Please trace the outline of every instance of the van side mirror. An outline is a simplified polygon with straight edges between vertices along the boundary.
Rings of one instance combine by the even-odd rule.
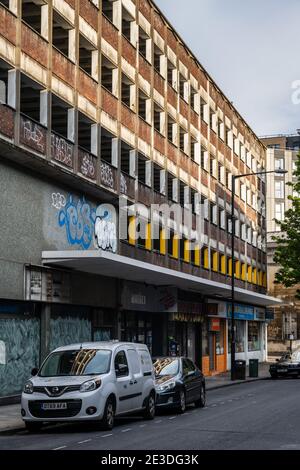
[[[31,370],[31,374],[32,376],[36,376],[38,373],[38,368],[34,367],[36,368],[34,368]]]

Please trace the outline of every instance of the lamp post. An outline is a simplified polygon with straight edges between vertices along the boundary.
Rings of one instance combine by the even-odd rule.
[[[288,171],[279,169],[277,170],[256,172],[237,175],[232,175],[231,198],[231,349],[230,347],[231,355],[231,380],[235,380],[235,320],[235,262],[234,258],[235,246],[235,218],[234,213],[235,191],[235,183],[236,179],[245,177],[249,176],[253,176],[264,175],[272,173],[281,174],[286,174]]]

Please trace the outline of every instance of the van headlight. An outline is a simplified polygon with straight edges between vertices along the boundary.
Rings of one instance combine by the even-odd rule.
[[[159,392],[163,392],[171,390],[175,388],[176,384],[176,382],[172,381],[173,382],[168,382],[168,383],[157,386],[156,389]]]
[[[80,388],[80,392],[89,392],[94,390],[100,387],[101,383],[101,380],[90,380],[83,383]]]
[[[24,386],[23,391],[26,394],[32,394],[33,392],[33,384],[30,380],[26,382]]]

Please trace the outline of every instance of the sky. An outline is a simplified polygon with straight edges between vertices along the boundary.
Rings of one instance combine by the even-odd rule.
[[[286,133],[295,133],[300,127],[300,36],[299,32],[300,0],[154,0],[168,20],[230,101],[232,101],[239,112],[258,136]]]

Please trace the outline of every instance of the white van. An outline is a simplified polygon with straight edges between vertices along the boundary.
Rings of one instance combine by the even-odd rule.
[[[44,422],[60,422],[98,420],[103,429],[112,429],[115,416],[134,412],[141,411],[146,419],[153,419],[155,415],[155,386],[153,366],[147,345],[113,341],[104,342],[76,344],[58,348],[48,355],[40,369],[33,369],[31,378],[25,384],[22,395],[22,406],[21,413],[27,429],[31,431],[38,431]]]

